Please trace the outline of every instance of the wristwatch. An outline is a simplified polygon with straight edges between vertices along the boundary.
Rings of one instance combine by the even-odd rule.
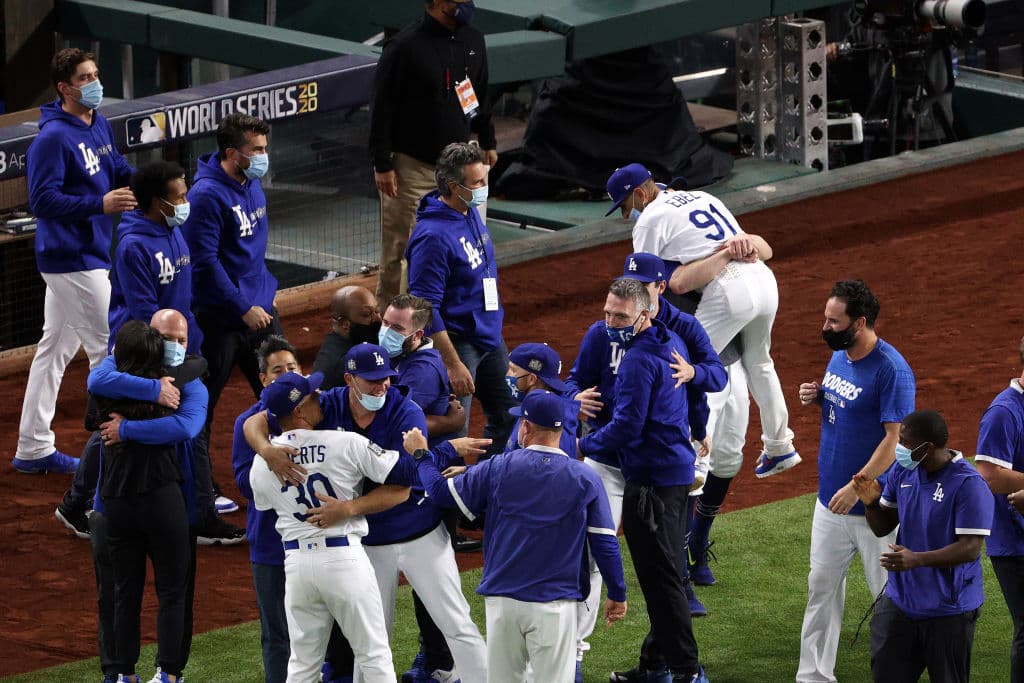
[[[416,450],[412,453],[414,460],[418,462],[424,458],[429,456],[430,450],[421,448]]]

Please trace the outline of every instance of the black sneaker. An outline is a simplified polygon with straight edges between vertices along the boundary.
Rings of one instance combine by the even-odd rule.
[[[458,533],[454,535],[453,546],[455,552],[474,552],[480,550],[482,547],[482,541]]]
[[[70,498],[69,493],[65,493],[64,497],[55,510],[55,517],[66,527],[73,532],[76,537],[86,540],[91,539],[91,533],[88,524],[88,516],[89,510],[81,505],[75,505]]]
[[[197,545],[234,545],[246,542],[246,534],[244,529],[222,520],[218,515],[213,515],[204,522],[196,526]]]

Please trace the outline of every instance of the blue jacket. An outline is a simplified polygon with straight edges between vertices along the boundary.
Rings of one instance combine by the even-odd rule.
[[[471,520],[485,511],[484,553],[486,560],[478,593],[506,597],[529,602],[548,602],[562,599],[581,600],[587,597],[590,588],[588,550],[593,556],[608,587],[608,597],[619,602],[627,598],[619,547],[608,501],[601,479],[594,470],[557,449],[533,446],[528,448],[499,454],[468,469],[466,473],[453,479],[444,480],[433,458],[426,457],[417,462],[420,477],[433,499],[446,508],[457,507]]]
[[[200,156],[194,183],[188,194],[191,207],[189,218],[182,227],[194,267],[194,306],[195,311],[222,315],[225,327],[244,327],[241,317],[254,305],[259,305],[270,314],[278,283],[266,267],[265,258],[268,235],[267,202],[259,180],[248,180],[242,185],[223,171],[217,155],[212,153]]]
[[[709,413],[706,394],[722,390],[728,381],[727,374],[705,331],[696,318],[681,311],[662,297],[659,301],[659,312],[656,320],[662,322],[684,342],[686,351],[679,349],[694,367],[695,375],[685,386],[688,408],[688,421],[692,438],[700,440],[706,436],[706,426]],[[615,404],[615,383],[621,360],[625,351],[607,337],[604,321],[597,321],[588,329],[581,343],[577,357],[566,381],[574,393],[597,385],[604,406],[597,417],[589,420],[591,427],[598,430],[611,420]],[[593,453],[592,458],[609,466],[620,467],[620,459],[618,453]]]
[[[443,203],[436,190],[420,199],[416,222],[405,255],[408,265],[409,293],[429,300],[434,306],[433,320],[426,330],[428,334],[445,331],[465,338],[482,351],[492,351],[500,347],[504,311],[499,301],[496,311],[485,311],[483,280],[493,277],[497,287],[497,268],[491,236],[474,207],[465,215]]]
[[[681,486],[693,483],[695,454],[690,442],[687,393],[675,389],[670,366],[671,349],[675,348],[689,361],[688,350],[679,338],[656,319],[650,328],[633,338],[621,360],[615,386],[615,405],[611,420],[604,426],[580,440],[579,448],[583,455],[597,459],[617,452],[621,457],[621,470],[626,481],[644,485],[661,486]]]
[[[112,233],[112,218],[103,213],[103,195],[114,189],[127,186],[134,170],[114,146],[114,138],[109,122],[95,110],[91,126],[63,111],[58,101],[41,106],[40,132],[27,151],[27,166],[30,208],[38,219],[35,240],[35,251],[39,271],[45,273],[61,273],[110,268],[110,252]]]
[[[177,310],[185,316],[188,324],[188,350],[197,355],[201,348],[202,334],[191,312],[192,288],[192,268],[189,250],[179,229],[153,223],[138,210],[123,215],[117,229],[118,237],[111,277],[111,294],[109,316],[110,339],[109,344],[112,349],[117,332],[124,323],[130,320],[139,320],[148,323],[155,311],[166,308]]]
[[[570,389],[563,396],[566,405],[562,433],[559,446],[563,451],[575,459],[577,454],[578,417],[580,408],[580,403],[572,398],[576,391]],[[516,420],[505,446],[504,453],[522,449],[523,447],[518,441],[518,433],[522,420],[520,416]]]
[[[430,345],[425,348],[420,348],[413,352],[390,359],[392,367],[399,375],[395,383],[409,388],[408,398],[420,406],[425,415],[443,416],[447,413],[449,406],[449,385],[447,371],[439,352]],[[427,434],[430,447],[436,446],[447,438],[449,434]],[[426,339],[427,344],[432,340]]]
[[[256,454],[246,441],[243,430],[244,423],[250,416],[266,409],[261,402],[257,402],[237,417],[235,422],[232,449],[232,463],[235,480],[239,490],[249,502],[246,508],[246,534],[250,549],[250,560],[255,563],[267,565],[284,566],[284,552],[281,538],[276,529],[277,514],[274,509],[260,510],[256,508],[249,479],[249,474]]]
[[[200,512],[197,507],[193,460],[195,456],[193,441],[205,424],[208,400],[208,393],[204,384],[198,379],[186,383],[181,389],[181,402],[173,415],[147,420],[122,420],[119,429],[119,436],[122,441],[134,441],[145,444],[175,444],[182,473],[182,488],[188,511],[190,524],[197,524]],[[88,391],[92,394],[114,399],[126,399],[156,402],[161,388],[159,380],[139,377],[118,371],[113,355],[108,355],[98,366],[90,371],[87,382]],[[101,476],[99,476],[93,508],[102,513],[104,508],[99,492]],[[102,472],[102,447],[100,465]]]
[[[356,425],[348,403],[349,387],[340,387],[321,393],[320,402],[323,419],[316,429],[342,429],[362,434],[381,447],[411,456],[403,448],[403,433],[416,426],[426,435],[426,420],[420,407],[406,397],[407,388],[392,385],[388,391],[384,407],[376,413],[368,428],[363,430]],[[424,493],[422,486],[414,485],[408,500],[388,510],[366,516],[370,531],[362,540],[363,545],[385,545],[417,538],[434,529],[441,522],[442,512]],[[386,483],[407,484],[396,465]],[[376,487],[370,482],[365,483],[364,494]]]

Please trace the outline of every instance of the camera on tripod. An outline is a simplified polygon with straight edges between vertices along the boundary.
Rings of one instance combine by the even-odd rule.
[[[916,26],[924,30],[931,28],[943,28],[979,31],[984,27],[987,10],[985,0],[855,0],[853,11],[861,17],[870,21],[880,28],[892,28]]]

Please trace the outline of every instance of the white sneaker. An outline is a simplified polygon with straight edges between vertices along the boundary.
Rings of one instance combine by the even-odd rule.
[[[225,514],[234,512],[240,509],[237,503],[231,499],[218,494],[215,499],[215,508],[218,514]]]

